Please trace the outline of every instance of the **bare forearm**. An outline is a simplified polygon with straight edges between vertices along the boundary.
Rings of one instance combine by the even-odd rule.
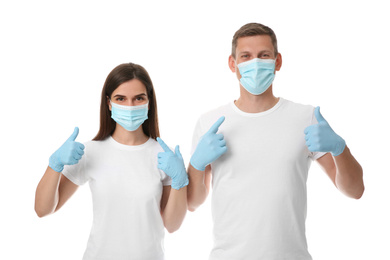
[[[179,229],[183,221],[186,214],[187,208],[187,187],[184,187],[178,190],[171,188],[168,201],[165,207],[164,211],[162,215],[165,227],[170,233],[174,232]]]
[[[198,185],[192,184],[193,185],[190,184],[188,188],[189,192],[188,193],[188,210],[192,212],[196,210],[198,207],[204,203],[207,197],[208,192],[204,184],[196,184]]]
[[[334,157],[336,168],[336,176],[335,181],[338,188],[341,191],[346,195],[353,198],[358,199],[362,196],[364,191],[363,172],[362,168],[355,158],[352,155],[348,147],[346,146],[342,154]]]
[[[209,187],[206,186],[205,181],[205,171],[200,171],[196,169],[190,164],[188,168],[189,181],[188,190],[188,210],[193,211],[194,211],[202,204],[203,204],[207,197],[209,192]]]
[[[36,190],[35,203],[35,211],[39,217],[43,217],[50,214],[54,212],[58,203],[58,197],[59,199],[58,190],[61,174],[48,167],[46,171],[38,185]]]

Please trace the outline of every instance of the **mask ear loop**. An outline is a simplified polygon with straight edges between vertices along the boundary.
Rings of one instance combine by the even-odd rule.
[[[109,107],[112,107],[112,102],[109,96],[106,95],[107,106],[108,106],[109,111],[111,111],[111,108]],[[109,104],[108,102],[109,100]]]

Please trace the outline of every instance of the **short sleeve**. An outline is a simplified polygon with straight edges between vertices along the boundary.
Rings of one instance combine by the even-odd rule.
[[[320,158],[326,154],[326,152],[310,152],[309,150],[309,156],[313,161],[318,159]],[[313,125],[318,123],[318,122],[315,116],[314,111],[315,108],[313,106],[312,109],[311,124],[309,125]]]
[[[161,179],[163,186],[170,186],[172,183],[172,179],[163,171],[159,169],[159,171],[161,175]]]
[[[87,157],[87,153],[86,150],[84,154],[77,164],[71,165],[65,165],[62,174],[75,184],[80,186],[81,185],[85,184],[88,180],[87,176],[86,178],[86,173],[85,168]]]
[[[196,124],[193,134],[191,150],[191,155],[193,154],[202,135],[201,118],[199,118]]]

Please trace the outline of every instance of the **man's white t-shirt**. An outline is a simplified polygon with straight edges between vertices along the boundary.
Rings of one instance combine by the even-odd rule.
[[[164,151],[157,142],[150,138],[144,145],[130,146],[118,143],[111,136],[102,141],[90,141],[85,144],[85,153],[77,165],[65,166],[62,174],[77,185],[82,185],[89,181],[93,202],[93,224],[83,260],[123,260],[127,259],[138,260],[164,260],[164,227],[160,211],[160,203],[164,186],[171,184],[171,179],[162,171],[157,168],[157,154]]]
[[[246,113],[238,109],[233,102],[218,108],[201,116],[197,123],[194,134],[192,151],[194,151],[199,139],[221,116],[225,116],[225,120],[219,129],[218,133],[222,133],[226,141],[227,152],[211,164],[212,172],[212,206],[214,245],[209,260],[308,260],[312,259],[308,251],[305,233],[305,225],[307,201],[306,182],[311,161],[319,158],[326,153],[313,153],[309,151],[305,143],[304,129],[308,126],[317,123],[314,114],[314,106],[302,105],[280,98],[277,104],[269,110],[259,113]]]

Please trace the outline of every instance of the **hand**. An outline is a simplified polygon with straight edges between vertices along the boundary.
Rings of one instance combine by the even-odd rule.
[[[213,162],[217,159],[223,154],[227,151],[226,142],[222,134],[217,134],[220,125],[224,122],[225,118],[224,115],[218,119],[210,129],[201,137],[193,154],[190,160],[191,165],[196,169],[200,171],[204,171],[206,166]]]
[[[54,171],[58,172],[62,172],[64,165],[73,165],[78,163],[84,153],[84,145],[78,142],[75,142],[79,132],[79,128],[76,126],[73,133],[66,141],[57,151],[53,153],[49,160],[49,165]]]
[[[164,152],[158,153],[158,168],[164,171],[167,175],[171,177],[172,181],[171,187],[177,190],[186,186],[189,184],[188,176],[185,168],[183,159],[181,154],[179,150],[178,144],[175,149],[175,153],[166,145],[162,139],[158,137],[157,140],[161,147],[163,148]]]
[[[304,130],[305,136],[306,144],[311,152],[331,152],[333,156],[338,156],[343,152],[346,145],[345,141],[338,135],[334,132],[328,123],[320,113],[320,107],[316,107],[315,111],[314,111],[318,124],[313,125],[309,126]]]

